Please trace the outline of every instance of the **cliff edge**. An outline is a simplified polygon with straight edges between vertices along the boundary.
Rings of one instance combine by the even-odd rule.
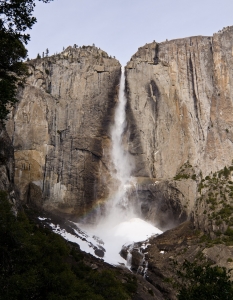
[[[120,63],[116,59],[109,57],[107,53],[93,46],[84,46],[79,48],[69,47],[59,54],[49,57],[29,61],[29,76],[19,92],[19,103],[13,111],[10,119],[7,124],[7,131],[12,140],[15,151],[15,183],[20,192],[20,197],[23,202],[41,206],[49,210],[55,210],[65,215],[85,215],[103,198],[107,195],[108,168],[105,162],[107,158],[110,141],[108,129],[112,118],[112,113],[116,100],[121,69]]]

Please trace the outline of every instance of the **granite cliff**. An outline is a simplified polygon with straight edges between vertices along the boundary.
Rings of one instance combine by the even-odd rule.
[[[166,229],[182,224],[149,241],[150,245],[142,251],[140,243],[135,245],[132,251],[133,268],[136,272],[147,261],[147,278],[155,290],[161,292],[157,299],[164,299],[162,294],[171,299],[176,299],[175,292],[168,281],[177,275],[172,262],[177,261],[179,265],[186,259],[190,261],[207,260],[226,268],[232,268],[233,224],[233,183],[232,178],[233,160],[233,27],[228,27],[210,37],[200,36],[148,44],[138,49],[126,66],[127,124],[124,143],[135,163],[133,174],[135,186],[130,189],[129,198],[143,218],[151,221],[161,228]],[[108,197],[113,187],[113,181],[111,177],[112,165],[110,154],[111,142],[109,131],[117,98],[121,67],[118,61],[97,48],[88,46],[79,48],[69,47],[59,54],[49,57],[29,61],[29,75],[23,87],[18,90],[19,103],[12,111],[5,129],[0,127],[0,190],[7,190],[14,203],[15,186],[22,202],[56,212],[62,216],[85,216],[95,206],[98,212],[103,208],[102,204]],[[126,250],[123,256],[127,256]]]
[[[85,215],[96,202],[107,196],[108,192],[108,166],[106,162],[108,155],[108,150],[110,142],[109,135],[109,128],[116,99],[121,67],[117,60],[108,56],[107,53],[95,47],[83,47],[77,48],[69,47],[59,54],[41,59],[36,59],[29,62],[29,75],[24,86],[19,92],[19,103],[12,112],[12,117],[8,122],[6,127],[15,149],[15,183],[20,192],[20,197],[23,202],[28,203],[51,210],[55,210],[62,214],[75,215]]]
[[[187,219],[193,211],[198,195],[198,187],[203,177],[230,164],[233,157],[233,138],[232,125],[233,121],[232,84],[233,76],[232,69],[233,27],[228,27],[210,37],[199,36],[157,43],[146,44],[135,53],[126,67],[127,121],[127,130],[125,136],[125,144],[135,163],[133,174],[137,183],[137,190],[132,190],[131,199],[139,196],[139,209],[143,217],[159,224],[164,227],[168,218],[171,222],[170,227]],[[109,153],[111,145],[109,130],[117,97],[120,74],[120,63],[98,48],[89,46],[80,48],[67,47],[61,54],[29,61],[29,75],[24,86],[19,92],[19,102],[6,126],[15,150],[15,183],[19,190],[21,200],[51,210],[56,210],[60,213],[70,215],[85,215],[94,205],[101,207],[101,203],[108,197],[111,178],[109,171],[111,164]]]
[[[128,119],[128,148],[135,161],[134,176],[138,179],[140,201],[143,214],[146,219],[157,221],[163,225],[163,219],[172,221],[172,216],[181,222],[188,218],[189,220],[174,228],[155,238],[150,238],[146,249],[139,243],[131,247],[133,270],[137,271],[144,267],[147,260],[147,280],[164,293],[166,299],[177,299],[174,283],[178,281],[177,271],[185,259],[198,264],[206,262],[232,270],[233,222],[233,183],[232,179],[233,163],[233,133],[232,129],[233,121],[232,69],[233,61],[233,27],[227,27],[210,37],[204,37],[200,36],[163,42],[158,44],[154,42],[138,49],[126,66],[128,105],[127,111]],[[125,258],[125,248],[121,252]]]
[[[134,158],[136,166],[134,172],[134,177],[146,177],[155,178],[167,182],[161,189],[166,194],[169,186],[174,188],[182,194],[177,203],[180,212],[184,209],[188,216],[193,209],[197,193],[197,184],[202,177],[230,165],[233,157],[233,133],[232,129],[233,121],[233,73],[232,69],[233,61],[233,27],[228,27],[210,37],[199,36],[156,43],[147,44],[139,49],[132,57],[126,67],[128,106],[127,110],[129,135],[128,142],[129,151]],[[156,196],[149,186],[148,191],[152,198],[147,208],[147,218],[152,214],[156,205]],[[145,197],[141,196],[143,203]]]
[[[175,176],[179,168],[188,161],[194,168],[197,174],[201,170],[204,177],[212,171],[216,171],[231,163],[233,155],[233,134],[231,129],[233,121],[232,83],[233,75],[232,69],[233,57],[233,27],[229,27],[211,37],[200,36],[169,41],[159,44],[155,42],[141,47],[126,66],[127,74],[127,88],[129,104],[128,111],[131,137],[129,145],[131,153],[137,157],[137,167],[135,171],[135,175],[162,178],[171,178]]]

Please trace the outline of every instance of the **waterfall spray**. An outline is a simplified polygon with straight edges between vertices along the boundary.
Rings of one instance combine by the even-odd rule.
[[[104,256],[105,261],[115,264],[124,262],[123,258],[118,254],[125,243],[131,243],[145,240],[146,239],[153,234],[161,233],[156,227],[138,218],[128,200],[128,194],[130,190],[135,184],[130,176],[133,169],[133,162],[126,148],[126,143],[124,143],[124,137],[126,126],[126,112],[125,112],[127,100],[125,96],[125,80],[124,69],[122,66],[122,71],[119,89],[119,93],[118,102],[115,109],[114,121],[111,130],[112,150],[111,148],[112,167],[111,176],[114,181],[114,185],[113,190],[106,204],[105,214],[95,226],[86,226],[86,231],[94,236],[98,236],[103,242],[100,247],[106,249]],[[131,251],[128,256],[128,267],[130,267]]]
[[[114,121],[111,130],[111,138],[112,142],[111,155],[112,160],[110,168],[112,181],[110,185],[111,194],[107,200],[105,210],[105,215],[101,215],[101,218],[97,224],[77,223],[69,222],[69,226],[74,229],[72,234],[59,226],[54,225],[53,223],[49,224],[53,230],[68,240],[78,244],[82,250],[102,258],[107,262],[114,265],[122,264],[129,268],[131,267],[132,257],[135,243],[146,240],[153,235],[162,233],[159,229],[138,217],[134,211],[133,205],[130,205],[128,198],[131,189],[137,187],[136,180],[134,181],[131,177],[132,170],[134,165],[127,150],[127,144],[124,140],[126,128],[126,105],[127,101],[125,95],[125,79],[124,70],[122,67],[122,72],[119,89],[119,95],[118,102],[115,109]],[[123,259],[120,254],[122,247],[127,247],[130,245],[126,260]],[[141,268],[142,270],[141,274],[146,275],[147,264],[144,258]]]

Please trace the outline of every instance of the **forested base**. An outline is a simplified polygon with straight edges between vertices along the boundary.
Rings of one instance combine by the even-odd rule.
[[[178,296],[178,300],[197,300],[195,299],[204,300],[209,299],[224,300],[233,300],[233,285],[230,279],[230,271],[227,271],[226,268],[221,267],[217,266],[211,266],[210,264],[201,262],[201,264],[195,263],[191,263],[186,260],[183,264],[180,271],[178,267],[177,275],[181,280],[178,285],[179,292],[177,296]]]
[[[82,252],[74,245],[65,241],[62,237],[35,223],[31,218],[35,213],[31,210],[29,219],[25,212],[20,212],[16,218],[12,212],[12,208],[9,202],[7,192],[0,192],[0,300],[34,299],[53,300],[68,299],[66,300],[79,299],[90,299],[95,300],[112,299],[110,300],[140,299],[134,296],[137,291],[137,279],[132,275],[122,270],[117,269],[113,270],[102,262],[103,267],[96,270],[91,269],[91,256]],[[177,270],[178,280],[172,280],[171,283],[178,292],[177,297],[179,300],[208,299],[205,297],[216,297],[213,299],[232,299],[233,295],[233,287],[230,278],[230,273],[225,270],[227,269],[216,266],[212,268],[208,263],[204,264],[192,263],[185,261],[181,269],[178,265],[174,265],[174,270]]]
[[[127,273],[127,280],[122,283],[118,271],[106,270],[94,270],[84,262],[84,254],[68,243],[63,238],[36,224],[29,220],[25,213],[20,212],[16,218],[11,211],[11,206],[8,200],[7,192],[0,192],[0,284],[1,290],[0,295],[0,299],[44,299],[55,300],[64,299],[91,299],[95,300],[110,299],[131,299],[137,288],[137,283],[135,277]]]

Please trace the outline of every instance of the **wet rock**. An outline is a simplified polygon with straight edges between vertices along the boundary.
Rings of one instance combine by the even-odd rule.
[[[99,257],[103,258],[105,253],[104,252],[102,249],[95,249],[94,253]]]

